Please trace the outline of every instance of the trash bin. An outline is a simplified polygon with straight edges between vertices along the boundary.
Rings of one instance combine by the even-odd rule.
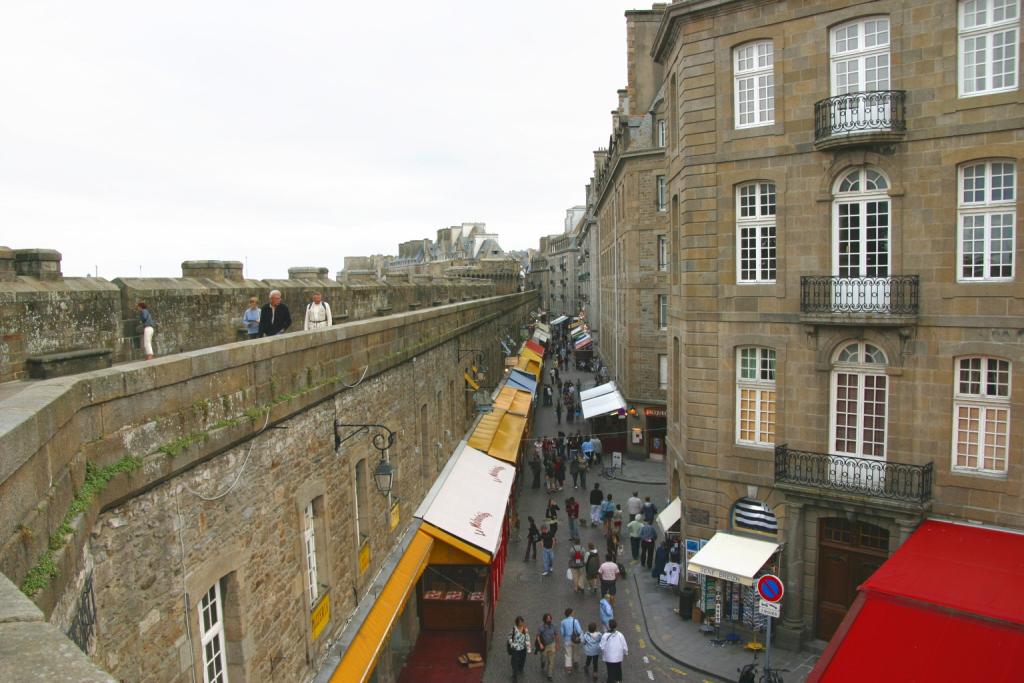
[[[681,618],[687,621],[691,619],[695,598],[695,589],[690,586],[686,586],[679,591],[679,613]]]

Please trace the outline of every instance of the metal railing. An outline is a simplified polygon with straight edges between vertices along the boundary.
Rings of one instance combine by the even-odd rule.
[[[849,93],[818,101],[815,105],[815,140],[820,141],[837,135],[878,132],[901,133],[906,130],[905,109],[905,91],[900,90]]]
[[[847,278],[831,276],[800,276],[801,313],[867,313],[917,315],[919,310],[919,275],[904,275],[898,276],[867,278]]]
[[[787,483],[829,490],[853,493],[893,500],[917,503],[925,503],[931,499],[933,464],[915,465],[790,449],[786,443],[775,447],[775,483]]]

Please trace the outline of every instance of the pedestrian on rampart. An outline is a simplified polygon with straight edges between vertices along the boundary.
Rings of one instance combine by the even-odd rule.
[[[146,360],[151,360],[154,356],[153,346],[152,343],[156,324],[148,308],[147,304],[143,301],[137,302],[137,308],[139,312],[139,325],[141,328],[142,344]]]
[[[259,326],[259,337],[272,336],[284,333],[291,324],[290,312],[286,304],[282,303],[280,290],[271,290],[269,297],[269,302],[262,307]]]

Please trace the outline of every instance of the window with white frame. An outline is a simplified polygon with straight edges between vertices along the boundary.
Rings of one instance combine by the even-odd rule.
[[[316,533],[315,529],[317,516],[314,501],[311,500],[304,509],[303,524],[303,539],[306,562],[308,595],[311,607],[315,605],[319,597],[319,586],[317,562]]]
[[[657,122],[657,147],[665,147],[667,142],[667,123],[663,118]]]
[[[217,580],[202,598],[198,607],[204,678],[204,683],[227,683],[227,665],[225,644],[223,603],[221,595],[221,582]]]
[[[656,205],[659,212],[665,211],[667,203],[667,192],[665,176],[658,175],[660,176],[656,176]]]
[[[668,386],[668,354],[659,354],[658,358],[659,362],[659,390],[667,390]]]
[[[664,272],[668,271],[668,252],[667,235],[658,235],[657,240],[657,248],[658,270]]]
[[[737,443],[760,446],[770,446],[774,444],[776,417],[776,355],[773,349],[761,347],[744,347],[737,350],[737,398],[736,437]]]
[[[770,40],[747,44],[734,49],[734,91],[735,127],[739,129],[774,124],[773,44]]]
[[[659,329],[664,330],[668,327],[668,295],[658,295],[658,321]]]
[[[965,97],[1015,90],[1018,86],[1019,0],[961,0],[958,9],[960,96]]]
[[[959,259],[958,280],[963,281],[1005,281],[1014,279],[1013,264],[1015,248],[1015,227],[1016,211],[1015,190],[1016,184],[1015,163],[1008,161],[970,162],[960,167],[959,178],[958,215],[958,243]]]
[[[884,459],[886,454],[888,379],[886,374],[887,358],[880,348],[865,342],[850,342],[840,348],[833,359],[832,384],[831,437],[832,453],[857,457]]]
[[[776,280],[776,189],[773,183],[760,182],[742,185],[737,190],[737,219],[736,224],[737,246],[737,282],[742,283],[770,283]]]
[[[830,32],[831,88],[833,96],[859,92],[882,91],[890,89],[890,49],[889,18],[884,16],[859,19],[836,27]]]
[[[1010,362],[1002,359],[984,357],[965,357],[957,360],[957,379],[954,391],[953,442],[952,465],[955,470],[1003,474],[1007,473],[1010,414]]]

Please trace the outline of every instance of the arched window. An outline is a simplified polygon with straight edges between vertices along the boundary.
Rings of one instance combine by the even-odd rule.
[[[1008,360],[986,357],[965,357],[957,359],[957,374],[954,392],[953,442],[952,467],[957,470],[1005,474],[1007,470],[1009,441],[1011,364]]]
[[[1016,189],[1015,164],[1011,161],[972,161],[960,167],[958,177],[958,253],[959,257],[958,280],[963,281],[1005,281],[1013,279],[1013,260],[1015,247]]]
[[[891,255],[890,250],[891,213],[888,179],[878,170],[867,166],[846,170],[835,183],[834,190],[833,213],[833,260],[832,275],[838,278],[833,287],[833,306],[840,310],[887,312],[891,307],[891,288],[889,284]]]
[[[774,183],[764,182],[756,182],[742,185],[737,188],[736,207],[737,271],[737,282],[743,284],[776,282],[776,187]]]
[[[888,362],[883,350],[869,343],[858,340],[842,344],[833,358],[831,424],[830,435],[831,453],[864,458],[885,459],[886,453],[888,378],[884,371]]]
[[[774,123],[773,44],[771,40],[744,44],[733,50],[734,72],[734,101],[735,125],[736,129],[768,125]]]

